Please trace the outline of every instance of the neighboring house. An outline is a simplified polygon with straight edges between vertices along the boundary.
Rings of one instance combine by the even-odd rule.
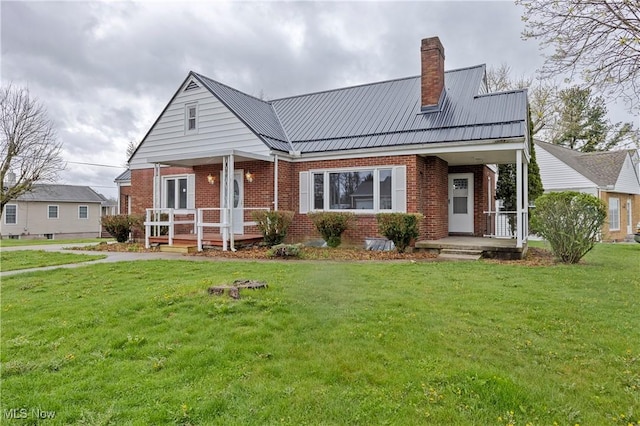
[[[640,181],[638,173],[638,151],[620,150],[616,151],[584,153],[553,144],[543,142],[536,140],[535,144],[537,148],[536,153],[542,181],[545,192],[564,191],[572,190],[591,194],[598,197],[606,203],[608,210],[608,217],[603,232],[603,240],[608,241],[623,241],[636,231],[635,227],[640,221]]]
[[[529,151],[527,101],[526,89],[487,94],[485,64],[444,72],[444,49],[437,37],[421,40],[421,75],[267,101],[258,99],[192,71],[188,74],[128,161],[130,169],[116,179],[121,189],[119,212],[149,213],[147,235],[159,219],[151,213],[168,213],[187,225],[176,226],[176,233],[216,232],[230,238],[257,231],[251,222],[251,211],[262,208],[293,210],[296,214],[288,239],[296,241],[319,237],[305,213],[313,211],[349,211],[357,214],[357,226],[346,232],[345,240],[361,244],[365,238],[378,236],[375,214],[381,212],[416,212],[425,215],[420,225],[420,240],[436,240],[456,235],[480,237],[490,235],[489,217],[495,191],[495,164],[516,163],[519,182],[525,182]],[[514,246],[527,246],[527,185],[518,185],[520,206],[513,214],[518,224]]]
[[[54,184],[36,184],[31,192],[27,193],[8,203],[5,207],[0,226],[0,231],[2,238],[25,239],[95,238],[101,235],[101,208],[105,198],[87,186],[60,185]]]

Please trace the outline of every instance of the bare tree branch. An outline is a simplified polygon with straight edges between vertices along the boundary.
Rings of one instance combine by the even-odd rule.
[[[0,166],[0,219],[3,213],[5,205],[10,201],[31,190],[35,182],[52,182],[56,180],[59,172],[63,170],[66,166],[61,156],[62,144],[58,141],[52,121],[48,117],[45,109],[38,101],[30,97],[28,89],[20,88],[9,85],[0,89],[0,123],[1,151],[2,155]]]

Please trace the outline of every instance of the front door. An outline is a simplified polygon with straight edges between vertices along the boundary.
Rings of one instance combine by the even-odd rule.
[[[232,206],[233,224],[233,234],[244,234],[244,212],[243,208],[244,204],[243,183],[243,179],[244,175],[243,170],[234,170],[234,177],[232,190],[233,194]],[[221,200],[225,200],[224,185],[221,185]],[[221,183],[223,180],[222,171],[221,173]]]
[[[465,173],[463,174],[449,174],[449,193],[448,202],[449,224],[449,233],[460,233],[473,234],[474,230],[474,196],[473,192],[474,178],[473,173]]]

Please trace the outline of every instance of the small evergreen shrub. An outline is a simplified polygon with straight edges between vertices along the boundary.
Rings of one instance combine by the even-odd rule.
[[[376,217],[379,233],[393,242],[398,252],[403,253],[413,240],[419,236],[419,223],[424,216],[420,214],[394,213],[378,213]]]
[[[283,258],[292,257],[299,258],[302,253],[302,244],[279,244],[273,246],[267,253],[268,257],[278,257]]]
[[[607,211],[605,203],[593,195],[570,191],[545,194],[538,198],[532,219],[533,227],[544,239],[548,241],[555,256],[564,263],[576,263],[594,247],[607,216]]]
[[[105,216],[101,218],[101,223],[105,228],[119,243],[123,243],[127,241],[131,232],[136,228],[141,228],[143,221],[143,217],[138,215],[114,215],[110,216]]]
[[[269,247],[280,244],[285,240],[288,229],[293,220],[294,212],[290,211],[280,211],[261,210],[252,212],[252,217],[257,223],[257,227],[263,235],[265,244]]]
[[[345,230],[349,228],[355,220],[355,216],[353,213],[343,212],[316,212],[307,214],[309,218],[323,238],[329,247],[335,248],[341,244],[341,237]]]

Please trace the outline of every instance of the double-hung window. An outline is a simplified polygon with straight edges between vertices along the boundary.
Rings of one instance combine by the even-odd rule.
[[[48,219],[58,219],[59,215],[59,206],[57,205],[48,205],[48,209],[47,214]]]
[[[180,176],[168,176],[163,178],[163,207],[177,209],[190,209],[194,208],[195,202],[194,188],[195,182],[194,175],[182,175]]]
[[[13,225],[17,224],[17,205],[13,204],[6,204],[5,207],[4,216],[5,220],[5,224],[9,225]]]
[[[609,198],[609,230],[614,231],[620,230],[620,202],[619,198]]]
[[[88,219],[88,206],[84,205],[80,205],[79,207],[78,205],[78,218],[81,219]]]
[[[378,212],[383,211],[394,211],[393,192],[394,188],[393,167],[366,168],[368,169],[310,171],[311,185],[311,210],[348,210]]]
[[[197,104],[187,104],[185,107],[185,128],[187,133],[197,133],[198,127],[198,111]]]

